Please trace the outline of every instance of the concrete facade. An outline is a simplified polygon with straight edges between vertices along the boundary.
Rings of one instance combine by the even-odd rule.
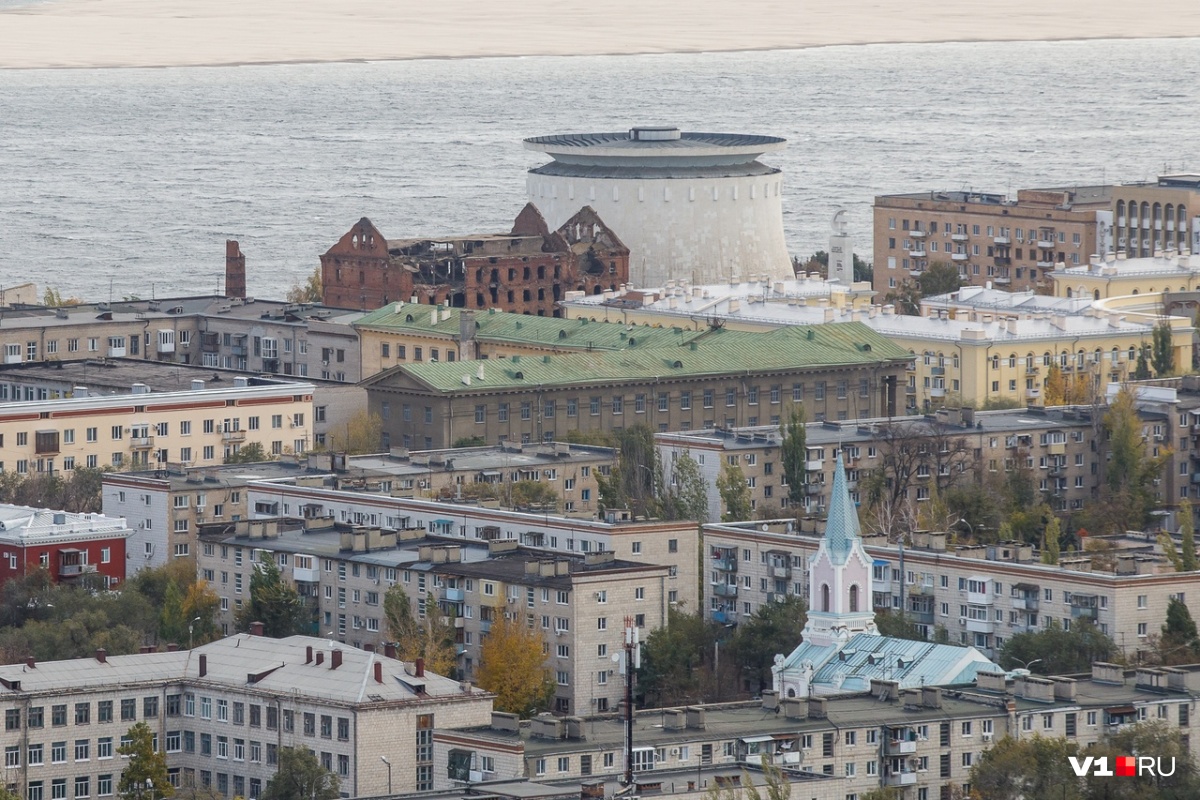
[[[1171,174],[1159,176],[1155,182],[1125,184],[1112,187],[1115,232],[1114,251],[1125,253],[1129,258],[1151,257],[1164,250],[1187,250],[1200,254],[1200,222],[1197,218],[1200,207],[1200,174]]]

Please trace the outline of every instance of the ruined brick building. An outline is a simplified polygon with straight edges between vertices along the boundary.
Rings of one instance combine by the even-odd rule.
[[[472,309],[493,309],[542,316],[559,316],[556,304],[568,290],[597,294],[629,282],[629,250],[590,207],[585,206],[555,231],[550,231],[541,213],[530,203],[516,217],[511,233],[483,234],[442,239],[411,239],[388,242],[367,217],[362,219],[321,257],[323,303],[363,309],[375,309],[397,300]]]

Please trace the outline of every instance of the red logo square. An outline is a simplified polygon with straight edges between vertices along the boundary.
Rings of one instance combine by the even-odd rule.
[[[1136,761],[1136,757],[1126,756],[1116,757],[1116,776],[1136,776],[1137,772]]]

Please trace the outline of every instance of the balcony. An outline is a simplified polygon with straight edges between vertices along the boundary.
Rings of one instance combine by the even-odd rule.
[[[923,246],[916,246],[908,251],[910,256],[916,258],[926,258],[928,254],[927,253]]]
[[[914,230],[909,231],[909,237],[916,239],[922,239],[929,235],[927,231],[916,229],[912,229]]]
[[[131,448],[135,450],[148,450],[154,447],[154,436],[135,436],[130,438]]]
[[[714,570],[729,572],[737,572],[737,561],[735,557],[731,555],[720,558],[714,558],[712,561],[712,566]]]
[[[715,596],[731,598],[737,597],[738,589],[737,585],[721,583],[713,586],[713,592]]]
[[[967,618],[966,621],[966,629],[970,632],[983,633],[988,634],[992,633],[994,629],[994,625],[991,621]]]
[[[771,576],[775,578],[790,578],[791,574],[791,565],[772,565],[770,571]]]
[[[444,600],[451,602],[463,602],[465,599],[465,593],[463,589],[459,588],[446,588],[444,591]]]
[[[1054,267],[1054,261],[1044,261],[1040,260],[1036,262],[1036,266],[1040,268],[1047,269]]]
[[[320,571],[316,568],[308,568],[294,567],[292,571],[292,576],[295,581],[299,582],[314,583],[319,582],[320,578]]]
[[[481,633],[488,633],[492,630],[493,620],[483,620],[481,619],[479,624]]]
[[[820,495],[824,487],[822,483],[807,483],[804,487],[804,492],[806,495],[813,496]]]
[[[992,279],[994,284],[1002,286],[1006,285],[1010,285],[1012,281],[1008,276],[996,276]]]
[[[1011,245],[1011,240],[1009,236],[994,236],[993,239],[994,244],[1001,245]]]
[[[226,442],[238,442],[246,440],[246,432],[243,430],[226,430],[222,432],[222,440]]]
[[[888,735],[897,734],[895,738],[885,738],[884,751],[885,756],[898,756],[915,754],[917,742],[915,738],[910,731],[904,731],[888,730]]]
[[[722,624],[736,623],[737,619],[736,612],[728,610],[715,610],[711,612],[712,621]]]
[[[905,385],[905,394],[914,395],[918,392],[916,386],[912,385]]]
[[[1035,388],[1027,388],[1025,392],[1025,396],[1027,400],[1040,400],[1042,396],[1041,389]]]
[[[955,233],[951,235],[952,241],[959,242],[965,242],[969,240],[968,234],[964,233]]]
[[[888,787],[901,787],[915,784],[917,777],[917,772],[913,770],[905,770],[898,772],[890,772],[885,774],[883,784]]]
[[[235,356],[248,356],[247,348],[245,345],[231,345],[231,354]]]
[[[970,256],[966,253],[953,253],[951,256],[952,260],[956,262],[965,262],[969,260]]]
[[[1052,250],[1056,247],[1056,243],[1052,239],[1048,240],[1044,239],[1039,239],[1037,242],[1037,247],[1040,249]]]
[[[810,460],[806,461],[805,468],[809,471],[823,471],[823,460]]]
[[[1035,365],[1026,365],[1026,376],[1038,375],[1040,372],[1040,368]]]
[[[945,368],[941,366],[934,366],[930,368],[930,374],[934,376],[945,376]]]
[[[933,597],[935,593],[935,589],[932,583],[917,583],[909,586],[908,591],[911,596],[918,596]]]
[[[946,391],[945,387],[932,387],[930,390],[930,396],[933,398],[944,398],[946,395]]]

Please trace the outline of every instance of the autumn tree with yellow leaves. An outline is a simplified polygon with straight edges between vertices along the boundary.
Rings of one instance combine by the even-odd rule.
[[[497,695],[493,705],[497,711],[517,714],[524,719],[549,708],[556,686],[549,671],[545,666],[541,639],[518,619],[497,618],[481,644],[477,680],[480,687]]]

